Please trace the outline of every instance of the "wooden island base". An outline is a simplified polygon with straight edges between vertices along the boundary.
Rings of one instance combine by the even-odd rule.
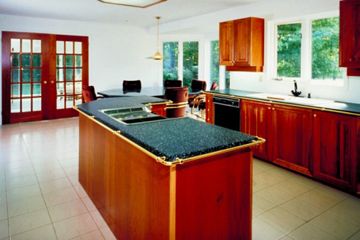
[[[156,156],[135,144],[120,134],[80,112],[79,120],[80,136],[80,149],[79,174],[80,182],[99,211],[115,235],[119,239],[185,239],[234,239],[251,240],[252,182],[252,153],[248,147],[232,151],[222,151],[215,155],[207,154],[191,159],[185,159],[182,164],[165,165],[157,161]]]

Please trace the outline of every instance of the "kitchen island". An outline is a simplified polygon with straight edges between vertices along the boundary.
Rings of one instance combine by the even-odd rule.
[[[79,116],[80,141],[79,180],[115,235],[119,239],[251,239],[252,181],[252,155],[250,147],[262,143],[262,139],[187,118],[161,120],[132,124],[124,124],[106,115],[102,110],[158,104],[164,100],[148,97],[107,98],[78,106]]]

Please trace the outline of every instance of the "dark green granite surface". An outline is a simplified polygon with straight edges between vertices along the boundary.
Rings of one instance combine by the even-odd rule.
[[[265,96],[277,96],[277,94],[273,94],[269,93],[268,94],[256,92],[238,90],[228,89],[224,90],[207,91],[211,93],[226,95],[237,97],[243,97],[261,100],[265,100],[277,103],[289,104],[303,106],[308,106],[325,110],[333,110],[340,111],[357,114],[360,114],[360,104],[345,102],[331,100],[323,99],[310,98],[287,96],[285,100],[270,99]]]
[[[256,137],[250,136],[237,131],[232,130],[217,126],[212,125],[189,118],[167,119],[159,121],[149,122],[131,125],[126,125],[116,121],[99,111],[101,109],[121,107],[131,107],[142,106],[143,103],[158,102],[165,101],[161,99],[150,97],[121,97],[119,98],[107,98],[79,105],[78,108],[89,115],[95,116],[95,119],[105,124],[115,130],[120,130],[121,134],[159,157],[165,157],[167,161],[172,162],[178,158],[182,159],[195,156],[249,143],[256,139]]]

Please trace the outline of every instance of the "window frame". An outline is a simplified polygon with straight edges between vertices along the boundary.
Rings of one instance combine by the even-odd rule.
[[[268,58],[269,68],[267,71],[268,76],[271,81],[283,82],[287,84],[295,80],[311,86],[309,87],[318,86],[344,88],[348,87],[348,81],[349,77],[345,73],[342,79],[339,79],[335,81],[330,79],[326,80],[313,79],[312,76],[312,22],[315,20],[334,17],[339,17],[339,12],[334,11],[317,14],[313,14],[295,18],[291,18],[273,21],[269,21],[268,26],[269,32],[267,36],[269,37],[267,42],[270,46],[268,54],[269,54]],[[285,24],[292,24],[293,23],[301,23],[302,27],[301,60],[301,69],[300,78],[288,77],[277,77],[277,26]]]
[[[312,18],[309,19],[309,52],[309,62],[310,68],[309,66],[310,74],[309,80],[310,78],[310,84],[316,86],[325,86],[323,85],[329,86],[342,87],[345,85],[345,81],[347,77],[346,74],[346,70],[345,70],[342,78],[339,78],[335,80],[329,79],[323,79],[321,80],[317,79],[317,80],[312,77],[312,48],[313,44],[312,37],[312,25],[313,21],[318,20],[324,19],[328,18],[339,17],[339,14],[335,15],[328,15],[320,16]]]
[[[291,81],[295,80],[300,81],[303,79],[304,72],[303,61],[305,56],[304,55],[304,48],[305,42],[304,35],[305,37],[304,21],[299,19],[300,20],[282,21],[278,22],[274,24],[274,37],[273,35],[274,41],[274,60],[275,60],[273,65],[274,69],[273,76],[273,80],[277,80],[280,81],[284,80],[287,81]],[[301,44],[300,55],[301,53],[300,60],[300,77],[282,77],[278,76],[277,70],[278,60],[278,56],[277,52],[278,48],[278,37],[277,39],[278,33],[278,26],[281,25],[293,24],[297,24],[298,22],[301,26]]]

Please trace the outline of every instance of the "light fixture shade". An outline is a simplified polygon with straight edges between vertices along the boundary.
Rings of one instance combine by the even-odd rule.
[[[153,55],[153,59],[156,60],[162,60],[162,56],[160,52],[158,51]]]
[[[167,1],[168,0],[98,0],[101,2],[105,3],[121,5],[134,7],[145,8],[159,3]]]

